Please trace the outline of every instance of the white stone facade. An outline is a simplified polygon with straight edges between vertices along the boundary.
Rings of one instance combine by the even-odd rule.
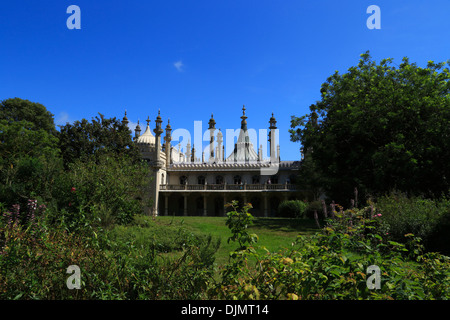
[[[135,142],[138,146],[143,158],[151,164],[153,177],[150,196],[153,201],[153,206],[148,212],[153,215],[195,215],[222,216],[226,214],[225,204],[233,200],[238,200],[241,206],[245,203],[251,203],[253,208],[249,211],[256,216],[276,216],[278,205],[283,200],[298,199],[298,194],[295,181],[300,161],[280,161],[280,147],[270,140],[277,141],[275,135],[277,131],[276,122],[273,114],[269,121],[269,144],[270,159],[263,159],[261,146],[256,153],[249,137],[244,106],[239,136],[233,150],[228,156],[224,154],[223,137],[220,131],[215,130],[215,121],[212,115],[209,121],[210,139],[210,154],[200,158],[196,156],[195,149],[188,143],[186,152],[183,152],[171,145],[171,128],[168,122],[165,129],[164,144],[161,136],[163,132],[161,125],[162,121],[159,112],[153,136],[148,119],[145,132],[141,135],[139,123],[135,130]]]

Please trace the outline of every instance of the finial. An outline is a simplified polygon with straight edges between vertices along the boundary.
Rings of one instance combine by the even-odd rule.
[[[146,119],[147,123],[147,126],[149,126],[150,120],[149,115],[147,121]]]
[[[243,115],[245,115],[245,111],[246,109],[244,104],[242,109],[243,111]]]

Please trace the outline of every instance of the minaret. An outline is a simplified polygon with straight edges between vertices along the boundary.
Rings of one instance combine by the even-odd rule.
[[[269,127],[270,131],[269,135],[270,151],[270,160],[271,162],[275,162],[277,158],[276,151],[276,140],[277,142],[276,135],[276,128],[277,130],[276,124],[277,122],[272,112],[272,116],[269,121],[270,126]]]
[[[191,160],[191,148],[190,139],[189,139],[187,144],[186,147],[185,155],[186,155],[185,161],[188,162],[192,161]]]
[[[244,148],[244,160],[246,163],[249,159],[249,149],[248,151],[249,145],[248,146],[249,140],[249,138],[245,133],[244,138],[244,145],[238,146],[239,147]],[[241,117],[242,121],[241,122],[241,131],[247,132],[247,123],[246,119],[249,118],[245,115],[245,111],[246,109],[244,104],[242,110],[243,110],[243,114]]]
[[[154,130],[156,140],[155,143],[156,157],[154,167],[154,178],[153,185],[154,183],[153,198],[153,205],[152,214],[154,217],[158,216],[159,200],[159,190],[161,179],[160,174],[160,170],[162,167],[160,154],[161,152],[161,135],[163,132],[161,125],[162,121],[160,116],[160,112],[158,109],[158,115],[155,121],[156,122],[156,126]]]
[[[156,126],[154,130],[155,135],[156,139],[155,148],[156,146],[156,157],[157,165],[158,165],[160,160],[161,144],[161,135],[163,132],[161,125],[162,121],[160,115],[160,110],[158,110],[158,115],[155,121],[156,122]]]
[[[241,117],[242,121],[241,122],[241,129],[245,131],[247,131],[247,123],[246,119],[249,118],[245,115],[245,111],[246,109],[244,104],[242,109],[243,111],[243,115]]]
[[[127,116],[127,112],[125,109],[125,114],[123,118],[122,123],[123,125],[127,126],[129,122]]]
[[[223,135],[220,129],[219,130],[217,136],[217,146],[216,157],[218,162],[222,162],[223,161],[222,146],[223,139]]]
[[[170,124],[170,119],[168,119],[168,121],[167,125],[165,129],[166,133],[164,140],[165,140],[165,144],[166,160],[166,165],[167,169],[169,167],[171,162],[172,162],[171,155],[171,140],[172,140],[171,136],[171,132],[172,130]]]
[[[195,148],[193,143],[192,147],[191,156],[191,162],[195,162],[196,158],[195,160]]]
[[[139,119],[135,129],[135,139],[133,140],[137,140],[139,138],[141,131],[141,129],[139,123]]]
[[[210,132],[210,154],[209,161],[214,161],[214,137],[215,125],[216,123],[213,117],[213,114],[211,114],[211,118],[209,121],[209,128],[208,128]]]

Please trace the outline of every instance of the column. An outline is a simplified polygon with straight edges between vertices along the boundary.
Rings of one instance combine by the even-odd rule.
[[[224,216],[226,216],[226,206],[227,202],[226,195],[225,193],[223,199],[224,200],[223,204]]]
[[[268,198],[267,200],[268,196],[265,194],[263,195],[264,201],[264,217],[268,217]]]
[[[203,196],[203,205],[204,207],[203,212],[203,216],[207,216],[207,196],[206,192]]]
[[[169,198],[169,194],[166,193],[165,196],[165,210],[164,215],[167,216],[168,216],[168,210],[169,200],[168,202]]]
[[[183,195],[184,199],[184,208],[183,215],[186,216],[187,216],[187,213],[188,195],[186,194]]]

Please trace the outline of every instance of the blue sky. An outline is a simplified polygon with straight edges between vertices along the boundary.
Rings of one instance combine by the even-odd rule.
[[[122,118],[126,108],[130,121],[144,123],[149,115],[153,122],[160,108],[165,127],[168,117],[173,129],[183,128],[193,132],[195,121],[203,121],[204,131],[212,112],[221,131],[239,128],[242,105],[246,105],[249,128],[266,130],[272,111],[277,119],[280,132],[281,160],[298,160],[300,144],[290,142],[288,133],[291,115],[301,116],[308,113],[308,107],[320,98],[320,85],[336,70],[342,73],[358,63],[359,55],[369,50],[375,60],[392,57],[397,64],[404,56],[424,67],[428,60],[447,61],[450,57],[450,0],[331,1],[203,0],[170,1],[134,0],[87,1],[83,0],[4,1],[0,0],[0,99],[18,97],[41,103],[53,113],[57,124],[93,117],[99,112],[108,117]],[[81,30],[69,30],[65,23],[70,16],[66,11],[71,4],[81,8]],[[366,22],[370,15],[366,11],[371,4],[381,8],[381,29],[368,30]]]

